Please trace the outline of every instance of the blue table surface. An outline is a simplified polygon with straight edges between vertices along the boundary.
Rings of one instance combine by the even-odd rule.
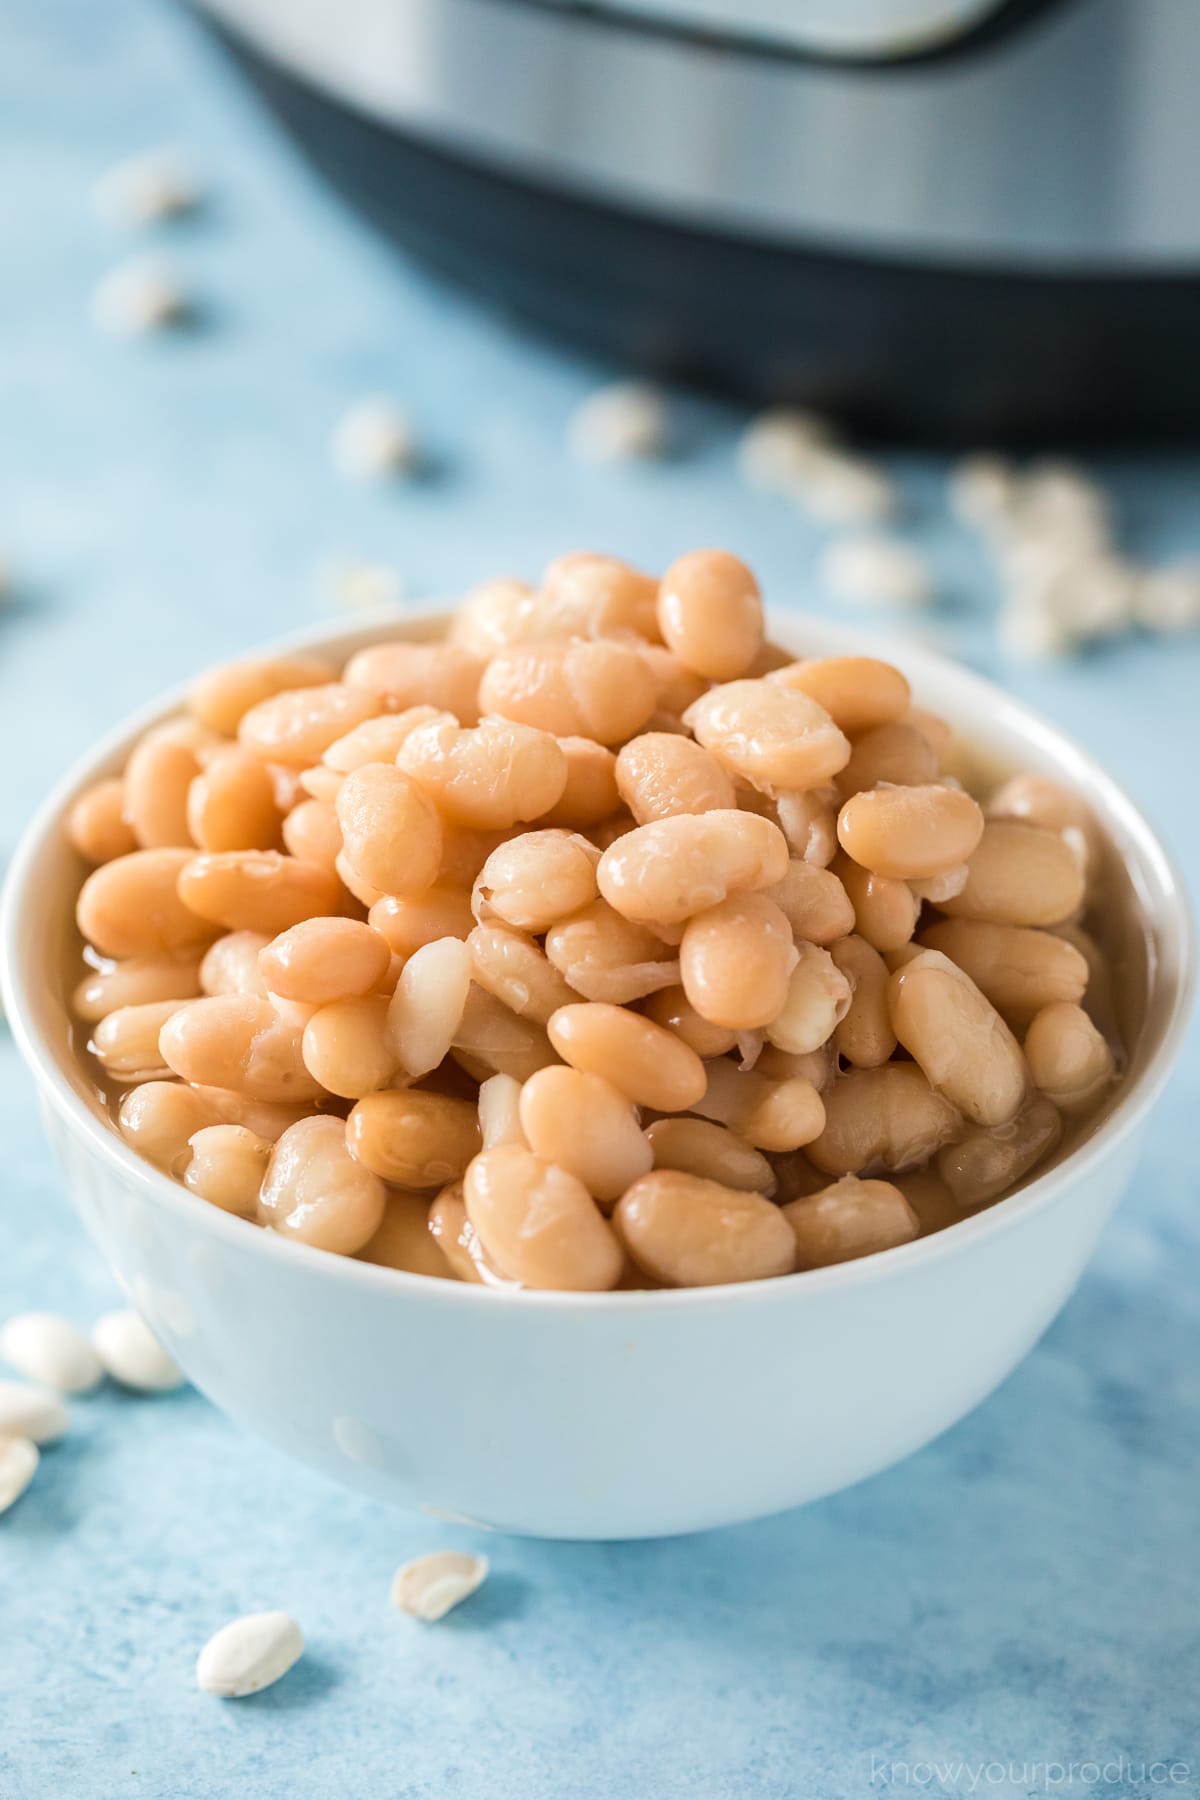
[[[76,1406],[78,1429],[46,1457],[35,1488],[0,1524],[0,1795],[5,1800],[314,1796],[644,1800],[859,1796],[885,1786],[1026,1795],[1068,1786],[1053,1764],[1105,1763],[1104,1792],[1200,1792],[1197,1515],[1200,1388],[1196,1140],[1200,1055],[1193,1035],[1130,1192],[1077,1293],[1039,1347],[997,1395],[923,1454],[853,1491],[775,1520],[686,1540],[616,1546],[489,1540],[496,1575],[476,1601],[435,1630],[401,1619],[386,1603],[393,1566],[427,1547],[478,1539],[343,1493],[238,1432],[196,1394],[145,1402],[106,1393]],[[677,455],[645,470],[579,468],[561,449],[569,408],[607,373],[521,336],[381,245],[317,184],[193,24],[154,0],[1,0],[0,42],[0,550],[20,579],[0,629],[0,853],[7,853],[49,781],[105,726],[195,668],[332,610],[322,572],[339,559],[388,562],[415,593],[443,591],[583,545],[610,547],[655,567],[696,542],[724,542],[751,558],[775,599],[822,609],[811,573],[820,534],[781,501],[745,491],[734,474],[735,411],[680,395]],[[1130,642],[1053,669],[1004,662],[994,647],[992,583],[972,543],[946,519],[938,459],[895,454],[909,531],[934,557],[944,596],[931,621],[952,650],[1004,681],[1097,751],[1157,820],[1197,889],[1200,642]],[[212,189],[203,213],[151,236],[202,306],[195,330],[131,343],[98,338],[86,316],[91,285],[129,247],[90,216],[89,184],[114,158],[168,140],[188,148]],[[45,1305],[87,1321],[114,1298],[110,1277],[74,1222],[11,1040],[0,1035],[0,1312]],[[311,1649],[281,1686],[243,1705],[215,1703],[193,1686],[195,1651],[229,1615],[283,1606],[302,1619]],[[328,434],[345,403],[378,388],[403,398],[437,460],[436,478],[381,490],[344,485],[329,469]],[[1107,457],[1125,542],[1146,556],[1199,553],[1198,457]]]

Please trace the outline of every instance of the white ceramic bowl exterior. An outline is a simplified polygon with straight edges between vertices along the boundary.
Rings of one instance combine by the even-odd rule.
[[[1132,804],[1085,755],[997,690],[923,650],[890,646],[921,702],[942,713],[997,763],[1055,772],[1088,798],[1127,870],[1144,931],[1148,978],[1144,1020],[1113,1110],[1081,1148],[1008,1200],[927,1239],[854,1264],[774,1281],[717,1289],[590,1296],[508,1293],[401,1274],[295,1246],[205,1205],[137,1158],[105,1122],[68,1038],[62,993],[79,865],[61,838],[61,815],[78,789],[119,766],[133,737],[178,702],[161,704],[108,741],[53,794],[18,850],[5,896],[2,935],[5,1000],[80,1214],[127,1291],[195,1383],[221,1407],[278,1446],[339,1480],[410,1507],[450,1513],[505,1530],[559,1537],[618,1538],[681,1532],[749,1519],[833,1492],[902,1458],[960,1419],[1014,1368],[1063,1305],[1130,1176],[1150,1109],[1177,1050],[1189,1007],[1194,955],[1189,907],[1171,862]],[[803,653],[890,652],[861,634],[784,613],[771,620],[775,638]],[[313,633],[305,641],[343,655],[379,633],[428,636],[431,622],[407,615],[350,631]]]

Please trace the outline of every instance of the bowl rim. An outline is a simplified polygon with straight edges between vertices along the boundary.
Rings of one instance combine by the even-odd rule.
[[[67,807],[142,731],[181,708],[192,682],[179,683],[121,720],[58,778],[21,835],[0,894],[0,991],[17,1046],[35,1078],[39,1094],[122,1180],[132,1181],[154,1201],[253,1256],[282,1259],[312,1273],[433,1303],[515,1307],[545,1311],[582,1308],[622,1317],[648,1310],[802,1302],[803,1296],[845,1286],[903,1278],[908,1270],[960,1253],[997,1232],[1009,1231],[1051,1206],[1135,1131],[1155,1104],[1178,1058],[1191,1013],[1197,978],[1197,937],[1188,893],[1177,863],[1136,803],[1084,748],[1033,709],[980,675],[933,649],[790,608],[768,608],[768,630],[781,643],[804,634],[816,655],[853,654],[898,658],[919,694],[922,685],[953,682],[965,712],[986,708],[991,720],[1036,748],[1085,794],[1107,828],[1117,822],[1155,899],[1154,929],[1173,953],[1174,979],[1159,1037],[1144,1066],[1098,1127],[1057,1165],[995,1203],[912,1242],[841,1264],[757,1281],[673,1289],[560,1292],[464,1282],[393,1269],[300,1244],[201,1203],[177,1182],[142,1158],[87,1106],[57,1065],[53,1051],[34,1025],[26,990],[34,971],[23,970],[17,951],[26,909],[37,901],[30,882],[48,840],[59,833]],[[344,656],[382,632],[419,639],[452,615],[454,604],[439,598],[361,612],[352,620],[320,621],[229,657],[230,662],[322,649]]]

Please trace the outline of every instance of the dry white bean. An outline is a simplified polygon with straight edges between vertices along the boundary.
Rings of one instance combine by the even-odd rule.
[[[174,1390],[184,1384],[186,1377],[161,1345],[141,1315],[131,1309],[115,1309],[101,1316],[92,1329],[92,1345],[107,1374],[121,1385],[139,1392],[162,1392]]]
[[[36,1472],[40,1458],[37,1446],[30,1438],[23,1436],[0,1435],[0,1515],[8,1511],[28,1488]]]
[[[48,1312],[32,1311],[11,1317],[0,1331],[0,1359],[32,1381],[63,1393],[83,1393],[91,1390],[99,1383],[103,1372],[100,1362],[86,1336],[66,1319]]]
[[[25,1437],[40,1445],[52,1443],[60,1439],[67,1431],[70,1421],[68,1409],[58,1393],[49,1388],[28,1382],[0,1379],[0,1436]]]
[[[394,1574],[391,1589],[391,1601],[400,1611],[426,1622],[436,1622],[478,1589],[489,1573],[489,1562],[486,1556],[453,1551],[429,1552],[403,1565]]]
[[[304,1637],[297,1622],[285,1612],[275,1611],[242,1616],[224,1626],[206,1643],[197,1660],[196,1681],[202,1691],[223,1698],[240,1698],[260,1691],[279,1680],[296,1662],[304,1651]]]

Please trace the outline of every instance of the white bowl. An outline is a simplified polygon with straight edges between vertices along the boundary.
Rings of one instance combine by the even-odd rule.
[[[695,1290],[594,1295],[506,1292],[408,1275],[303,1248],[207,1207],[136,1156],[108,1124],[71,1044],[65,1002],[80,865],[60,834],[64,810],[82,787],[119,768],[137,734],[180,704],[175,694],[116,731],[62,782],[33,821],[12,863],[1,920],[4,999],[80,1214],[125,1288],[194,1382],[231,1416],[335,1479],[404,1505],[515,1532],[570,1538],[621,1538],[685,1532],[761,1516],[836,1491],[905,1457],[965,1415],[1011,1372],[1065,1303],[1131,1174],[1148,1117],[1178,1050],[1190,1003],[1195,957],[1190,911],[1175,866],[1132,803],[1088,756],[1000,691],[923,649],[883,646],[908,672],[917,700],[946,716],[998,768],[1025,766],[1058,775],[1086,797],[1109,836],[1124,896],[1123,988],[1135,998],[1128,1070],[1109,1111],[1082,1145],[1008,1199],[935,1235],[855,1263],[754,1284]],[[878,641],[827,623],[781,613],[770,622],[777,639],[800,653],[881,652]],[[429,612],[291,639],[344,655],[380,634],[430,636],[442,615]]]

